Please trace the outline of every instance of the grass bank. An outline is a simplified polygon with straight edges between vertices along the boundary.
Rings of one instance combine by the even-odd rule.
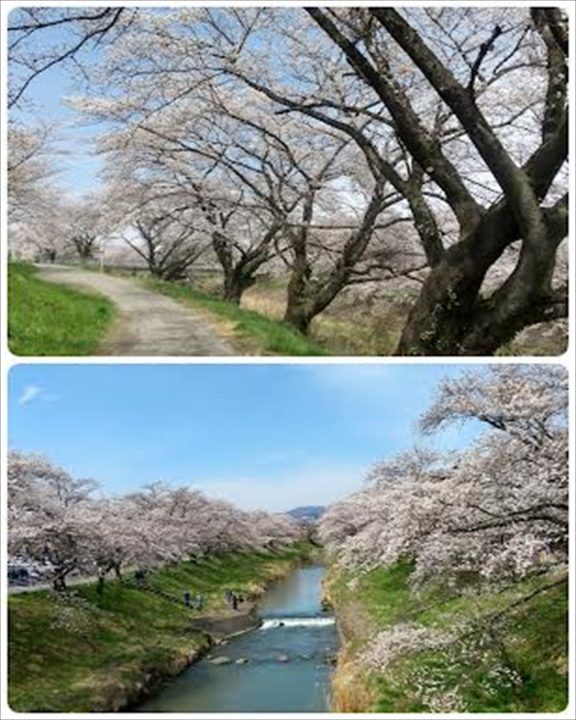
[[[255,355],[317,356],[327,354],[319,343],[303,335],[286,324],[251,310],[247,310],[181,283],[169,282],[151,279],[145,279],[144,284],[148,287],[172,298],[185,303],[197,310],[205,311],[220,321],[225,320],[224,329],[232,342],[244,355]]]
[[[36,270],[33,266],[22,263],[11,263],[8,270],[8,333],[9,347],[14,354],[24,356],[50,356],[88,355],[93,354],[115,314],[114,305],[105,297],[60,286],[40,280],[35,276]]]
[[[362,296],[350,289],[345,289],[328,307],[311,322],[310,337],[324,348],[324,352],[329,355],[354,356],[389,356],[394,352],[414,297],[403,293],[390,291],[386,297],[377,299]],[[286,280],[279,278],[260,279],[244,293],[241,306],[277,320],[283,316],[286,307],[287,293]]]
[[[548,713],[564,710],[568,700],[567,655],[567,582],[543,590],[557,578],[543,577],[522,582],[504,591],[489,591],[474,583],[467,586],[466,591],[429,590],[416,594],[409,587],[410,565],[399,565],[384,569],[377,569],[361,577],[346,574],[332,575],[327,581],[327,594],[335,610],[343,642],[333,682],[333,710],[340,712],[418,713],[455,711],[504,713],[513,712]],[[477,628],[449,651],[429,650],[402,653],[386,667],[384,674],[365,670],[358,660],[376,634],[406,623],[447,631],[464,626]],[[518,600],[530,596],[526,602]]]
[[[179,599],[185,590],[204,593],[207,607],[202,612],[191,610],[184,605],[115,580],[107,582],[103,594],[98,594],[95,583],[77,586],[71,592],[58,594],[48,591],[14,594],[9,599],[9,705],[16,712],[107,712],[127,708],[157,688],[170,677],[175,676],[208,649],[211,638],[191,627],[199,616],[230,613],[224,602],[224,588],[234,588],[252,598],[258,597],[272,580],[281,577],[308,557],[310,546],[303,543],[294,547],[273,553],[231,553],[165,567],[149,575],[147,585]]]

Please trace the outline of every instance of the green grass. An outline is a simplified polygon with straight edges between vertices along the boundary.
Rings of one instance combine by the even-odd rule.
[[[14,354],[24,356],[51,356],[89,355],[94,352],[115,314],[114,305],[104,297],[41,281],[35,277],[35,267],[22,263],[14,263],[9,265],[8,286],[8,331],[9,347]]]
[[[305,336],[286,324],[253,311],[242,309],[235,305],[183,284],[148,279],[144,281],[146,286],[172,298],[183,302],[197,309],[202,309],[213,315],[230,323],[232,332],[231,342],[246,354],[305,356],[325,355],[327,353],[320,344]]]
[[[347,637],[348,651],[359,654],[377,633],[400,623],[410,623],[446,630],[472,624],[477,629],[469,635],[467,649],[461,650],[456,646],[448,652],[428,651],[402,655],[388,667],[383,675],[365,672],[366,691],[363,695],[371,705],[366,711],[394,713],[439,711],[427,703],[414,689],[417,679],[434,687],[433,695],[446,697],[456,690],[467,712],[527,712],[540,713],[561,711],[567,705],[567,588],[565,583],[540,593],[503,615],[503,619],[495,625],[492,634],[487,632],[489,618],[550,582],[550,576],[527,580],[501,592],[490,590],[474,579],[469,580],[464,593],[435,587],[415,594],[408,585],[411,567],[404,563],[387,568],[377,569],[363,576],[353,590],[348,584],[352,575],[342,575],[332,583],[330,594],[338,614],[354,614],[358,621],[347,622],[347,627],[355,628]],[[520,675],[521,684],[513,685],[492,674],[492,670],[503,663]]]
[[[103,594],[98,594],[94,584],[76,586],[66,603],[52,592],[42,591],[11,595],[9,600],[9,701],[12,709],[19,712],[47,711],[58,712],[108,711],[135,691],[134,687],[148,675],[171,675],[186,665],[186,657],[193,649],[206,647],[206,637],[190,628],[190,621],[200,613],[113,580],[106,583]],[[223,605],[223,589],[230,587],[249,594],[260,591],[269,580],[282,574],[306,557],[309,547],[304,543],[276,553],[233,553],[166,567],[149,575],[149,583],[181,598],[183,590],[204,593],[207,601],[206,613],[217,613]]]

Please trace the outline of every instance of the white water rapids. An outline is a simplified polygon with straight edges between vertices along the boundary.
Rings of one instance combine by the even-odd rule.
[[[331,625],[333,625],[335,621],[333,617],[287,617],[285,618],[280,617],[274,618],[264,619],[262,624],[259,629],[262,630],[266,630],[283,627],[321,627]]]

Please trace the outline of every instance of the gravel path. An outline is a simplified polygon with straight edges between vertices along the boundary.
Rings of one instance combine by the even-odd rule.
[[[132,280],[61,266],[37,265],[39,279],[89,290],[104,294],[116,305],[119,315],[100,347],[97,355],[168,356],[224,356],[237,354],[234,348],[226,341],[217,336],[206,320],[192,310],[173,300],[158,293],[145,289]]]

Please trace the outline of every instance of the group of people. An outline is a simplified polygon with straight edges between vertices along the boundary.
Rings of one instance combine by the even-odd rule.
[[[183,601],[186,606],[195,610],[201,610],[205,608],[206,604],[205,596],[201,593],[193,595],[188,591],[183,591]],[[245,597],[236,591],[231,589],[224,590],[224,601],[235,610],[239,609],[239,605],[245,601]],[[140,586],[145,580],[146,570],[138,569],[134,573],[134,579]]]
[[[201,592],[193,596],[189,591],[184,591],[183,596],[184,604],[192,609],[201,610],[205,607],[206,602],[205,597]],[[224,592],[224,599],[226,603],[232,607],[232,609],[237,610],[240,604],[245,601],[245,597],[241,594],[231,589],[226,589]]]
[[[232,606],[234,610],[238,609],[240,603],[244,602],[245,598],[240,594],[230,589],[226,589],[224,592],[224,598],[225,602]]]
[[[186,591],[183,594],[184,604],[192,609],[201,610],[205,607],[205,598],[203,594],[199,593],[193,596],[192,596],[190,592]]]

